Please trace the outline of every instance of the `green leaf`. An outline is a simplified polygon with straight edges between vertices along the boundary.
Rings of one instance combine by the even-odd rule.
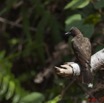
[[[59,99],[60,101],[60,96],[57,96],[53,99],[48,101],[47,103],[58,103]]]
[[[24,97],[20,100],[20,103],[43,103],[44,97],[41,93],[35,92],[32,93]]]
[[[84,23],[94,24],[95,26],[98,22],[99,24],[99,22],[101,19],[101,15],[98,13],[94,13],[96,14],[92,14],[88,16],[87,17],[84,21],[86,22]]]
[[[99,45],[95,48],[94,48],[96,52],[104,48],[104,45]]]
[[[8,91],[6,95],[6,100],[10,99],[13,95],[15,90],[15,85],[13,81],[10,81],[9,84]]]
[[[1,73],[0,72],[0,88],[2,83],[3,77]]]
[[[93,3],[95,8],[98,9],[99,9],[104,7],[104,0],[97,0]]]
[[[0,95],[3,95],[5,92],[6,94],[6,92],[8,88],[9,81],[10,77],[11,76],[7,75],[3,78],[2,85],[0,92]]]
[[[52,35],[51,33],[52,37],[52,43],[55,43],[56,44],[60,42],[61,40],[61,38],[60,33],[61,35],[60,31],[61,27],[61,22],[60,24],[52,14],[50,17],[50,19],[49,23],[51,30]]]
[[[3,60],[6,53],[5,51],[0,51],[0,60]]]
[[[7,12],[8,11],[7,8],[4,8],[4,9],[0,11],[0,16]]]
[[[23,31],[27,38],[27,41],[30,42],[31,42],[32,38],[31,39],[31,34],[29,28],[30,24],[28,16],[28,9],[25,7],[23,7],[22,10],[23,23]]]
[[[90,24],[84,24],[84,21],[82,20],[76,20],[71,23],[69,24],[66,24],[66,31],[67,31],[72,27],[74,26],[79,28],[84,35],[84,36],[89,37],[93,34],[94,30],[94,25]]]
[[[39,58],[42,63],[44,63],[45,59],[44,52],[45,54],[43,45],[44,43],[43,44],[44,40],[44,35],[45,29],[48,23],[49,19],[49,13],[47,12],[45,12],[42,18],[39,22],[37,28],[37,30],[35,36],[36,40],[34,41],[36,41],[37,49],[36,51]]]
[[[17,45],[15,44],[19,43],[19,39],[15,38],[11,39],[10,39],[9,43],[11,44],[9,45]]]
[[[75,14],[71,16],[70,16],[66,19],[65,24],[68,25],[72,23],[73,21],[77,20],[81,20],[82,18],[80,14]]]
[[[89,4],[90,2],[90,0],[82,0],[82,3],[77,7],[79,8],[83,8]]]
[[[19,103],[20,97],[20,95],[19,94],[15,94],[15,95],[12,100],[12,103]]]
[[[4,9],[0,11],[0,15],[1,15],[10,11],[10,10],[17,1],[18,0],[6,0],[5,3],[6,5]]]
[[[18,1],[16,0],[6,0],[6,6],[8,9],[12,8],[13,4],[14,4]]]
[[[49,13],[47,12],[45,12],[43,16],[39,22],[37,28],[36,34],[35,35],[36,41],[40,43],[41,42],[43,42],[44,38],[44,32],[49,20]]]
[[[84,35],[85,36],[90,38],[94,31],[94,25],[90,24],[82,24],[82,26],[81,24],[79,28]]]
[[[74,9],[79,8],[83,8],[89,4],[90,2],[90,0],[72,0],[72,1],[68,3],[65,7],[65,9],[69,9],[70,8]]]

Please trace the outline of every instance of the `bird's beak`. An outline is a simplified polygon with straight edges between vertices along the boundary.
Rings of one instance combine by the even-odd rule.
[[[67,43],[70,36],[71,36],[71,32],[67,32],[64,34],[64,38]]]
[[[65,36],[68,36],[68,38],[71,34],[71,32],[67,32],[66,31]]]

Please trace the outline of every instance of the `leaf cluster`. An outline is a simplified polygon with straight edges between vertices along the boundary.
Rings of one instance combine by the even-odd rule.
[[[77,83],[72,85],[71,86],[63,98],[60,96],[66,87],[67,84],[71,81],[70,79],[64,80],[60,77],[56,76],[53,72],[54,66],[73,59],[73,53],[70,48],[70,44],[67,49],[67,44],[65,43],[64,32],[69,30],[72,26],[76,26],[82,31],[84,35],[90,38],[92,43],[93,53],[102,48],[102,44],[104,43],[104,34],[103,30],[104,26],[104,0],[72,0],[68,1],[64,0],[55,0],[57,1],[51,0],[6,0],[2,1],[2,0],[0,2],[0,61],[0,101],[3,103],[7,102],[14,103],[57,103],[63,101],[66,103],[76,103],[73,101],[77,100],[80,103],[84,97],[83,93]],[[38,82],[33,82],[36,77]]]

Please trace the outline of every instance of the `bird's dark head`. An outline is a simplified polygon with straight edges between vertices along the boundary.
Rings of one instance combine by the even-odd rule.
[[[77,27],[73,27],[69,30],[70,31],[65,33],[65,34],[67,37],[72,36],[74,37],[82,33],[80,31]]]

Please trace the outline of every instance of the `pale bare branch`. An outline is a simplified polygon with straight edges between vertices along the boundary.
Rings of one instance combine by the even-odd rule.
[[[74,62],[69,62],[65,63],[66,64],[59,66],[61,67],[55,67],[56,69],[57,74],[67,77],[66,76],[76,75],[74,76],[79,76],[81,71],[80,68],[79,64]],[[102,69],[103,66],[104,68],[104,47],[103,49],[99,51],[93,55],[91,57],[91,70],[92,72],[98,70],[98,69]]]

